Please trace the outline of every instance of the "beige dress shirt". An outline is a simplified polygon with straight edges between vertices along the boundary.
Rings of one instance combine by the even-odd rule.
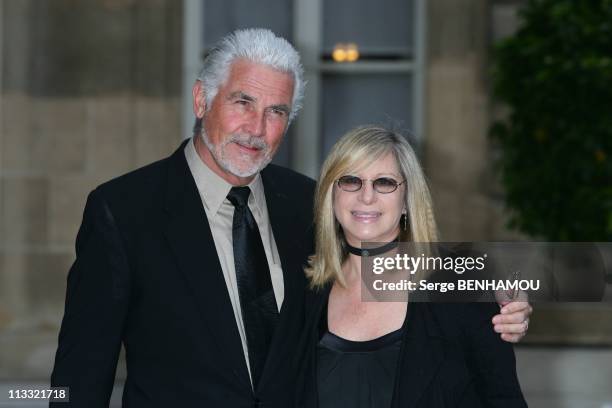
[[[197,186],[211,231],[230,299],[241,340],[246,363],[250,373],[247,342],[240,303],[235,270],[232,237],[232,230],[234,207],[226,197],[233,186],[224,180],[210,169],[201,159],[197,153],[192,138],[186,145],[184,151],[189,168]],[[279,312],[284,298],[284,284],[280,260],[268,214],[263,185],[260,174],[258,174],[248,186],[252,190],[248,200],[248,205],[257,223],[260,232],[270,271],[272,285]],[[203,264],[202,273],[209,272]]]

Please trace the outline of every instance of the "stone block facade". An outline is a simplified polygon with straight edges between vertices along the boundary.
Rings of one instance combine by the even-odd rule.
[[[66,275],[74,258],[74,243],[88,192],[102,182],[170,154],[184,137],[180,133],[180,100],[182,32],[182,2],[171,0],[45,0],[3,0],[0,4],[1,53],[0,148],[0,380],[47,380],[50,373],[65,296]]]
[[[520,234],[510,231],[505,227],[507,216],[504,211],[503,196],[493,168],[493,147],[488,137],[488,129],[493,109],[488,80],[489,54],[493,39],[499,36],[498,31],[502,30],[504,35],[509,35],[516,26],[516,11],[521,1],[502,1],[460,0],[454,1],[434,0],[428,2],[428,42],[426,97],[426,133],[424,155],[426,173],[430,182],[442,239],[447,241],[508,240],[524,238]],[[504,13],[498,11],[501,6]]]

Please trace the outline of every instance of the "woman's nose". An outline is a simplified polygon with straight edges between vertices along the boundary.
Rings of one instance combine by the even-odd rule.
[[[377,194],[373,187],[373,183],[372,182],[368,180],[364,180],[362,186],[362,187],[359,191],[359,198],[363,203],[368,204],[372,203],[375,199]]]

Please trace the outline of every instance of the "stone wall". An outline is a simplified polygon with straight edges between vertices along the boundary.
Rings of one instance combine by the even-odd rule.
[[[182,2],[172,0],[0,0],[1,51],[0,150],[0,379],[45,379],[49,375],[56,346],[59,323],[63,310],[66,274],[74,258],[74,241],[88,192],[104,181],[170,154],[184,136],[180,134],[180,102],[182,31]]]
[[[494,38],[512,33],[516,26],[516,10],[521,1],[447,0],[430,0],[428,4],[428,67],[426,87],[426,113],[425,166],[432,190],[442,241],[509,240],[520,238],[519,234],[507,230],[502,193],[493,168],[494,149],[487,136],[488,129],[494,110],[491,102],[488,78],[490,48]]]

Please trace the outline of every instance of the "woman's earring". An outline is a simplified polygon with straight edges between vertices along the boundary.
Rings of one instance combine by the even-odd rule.
[[[407,231],[407,215],[405,212],[403,215],[403,227],[404,231]]]

